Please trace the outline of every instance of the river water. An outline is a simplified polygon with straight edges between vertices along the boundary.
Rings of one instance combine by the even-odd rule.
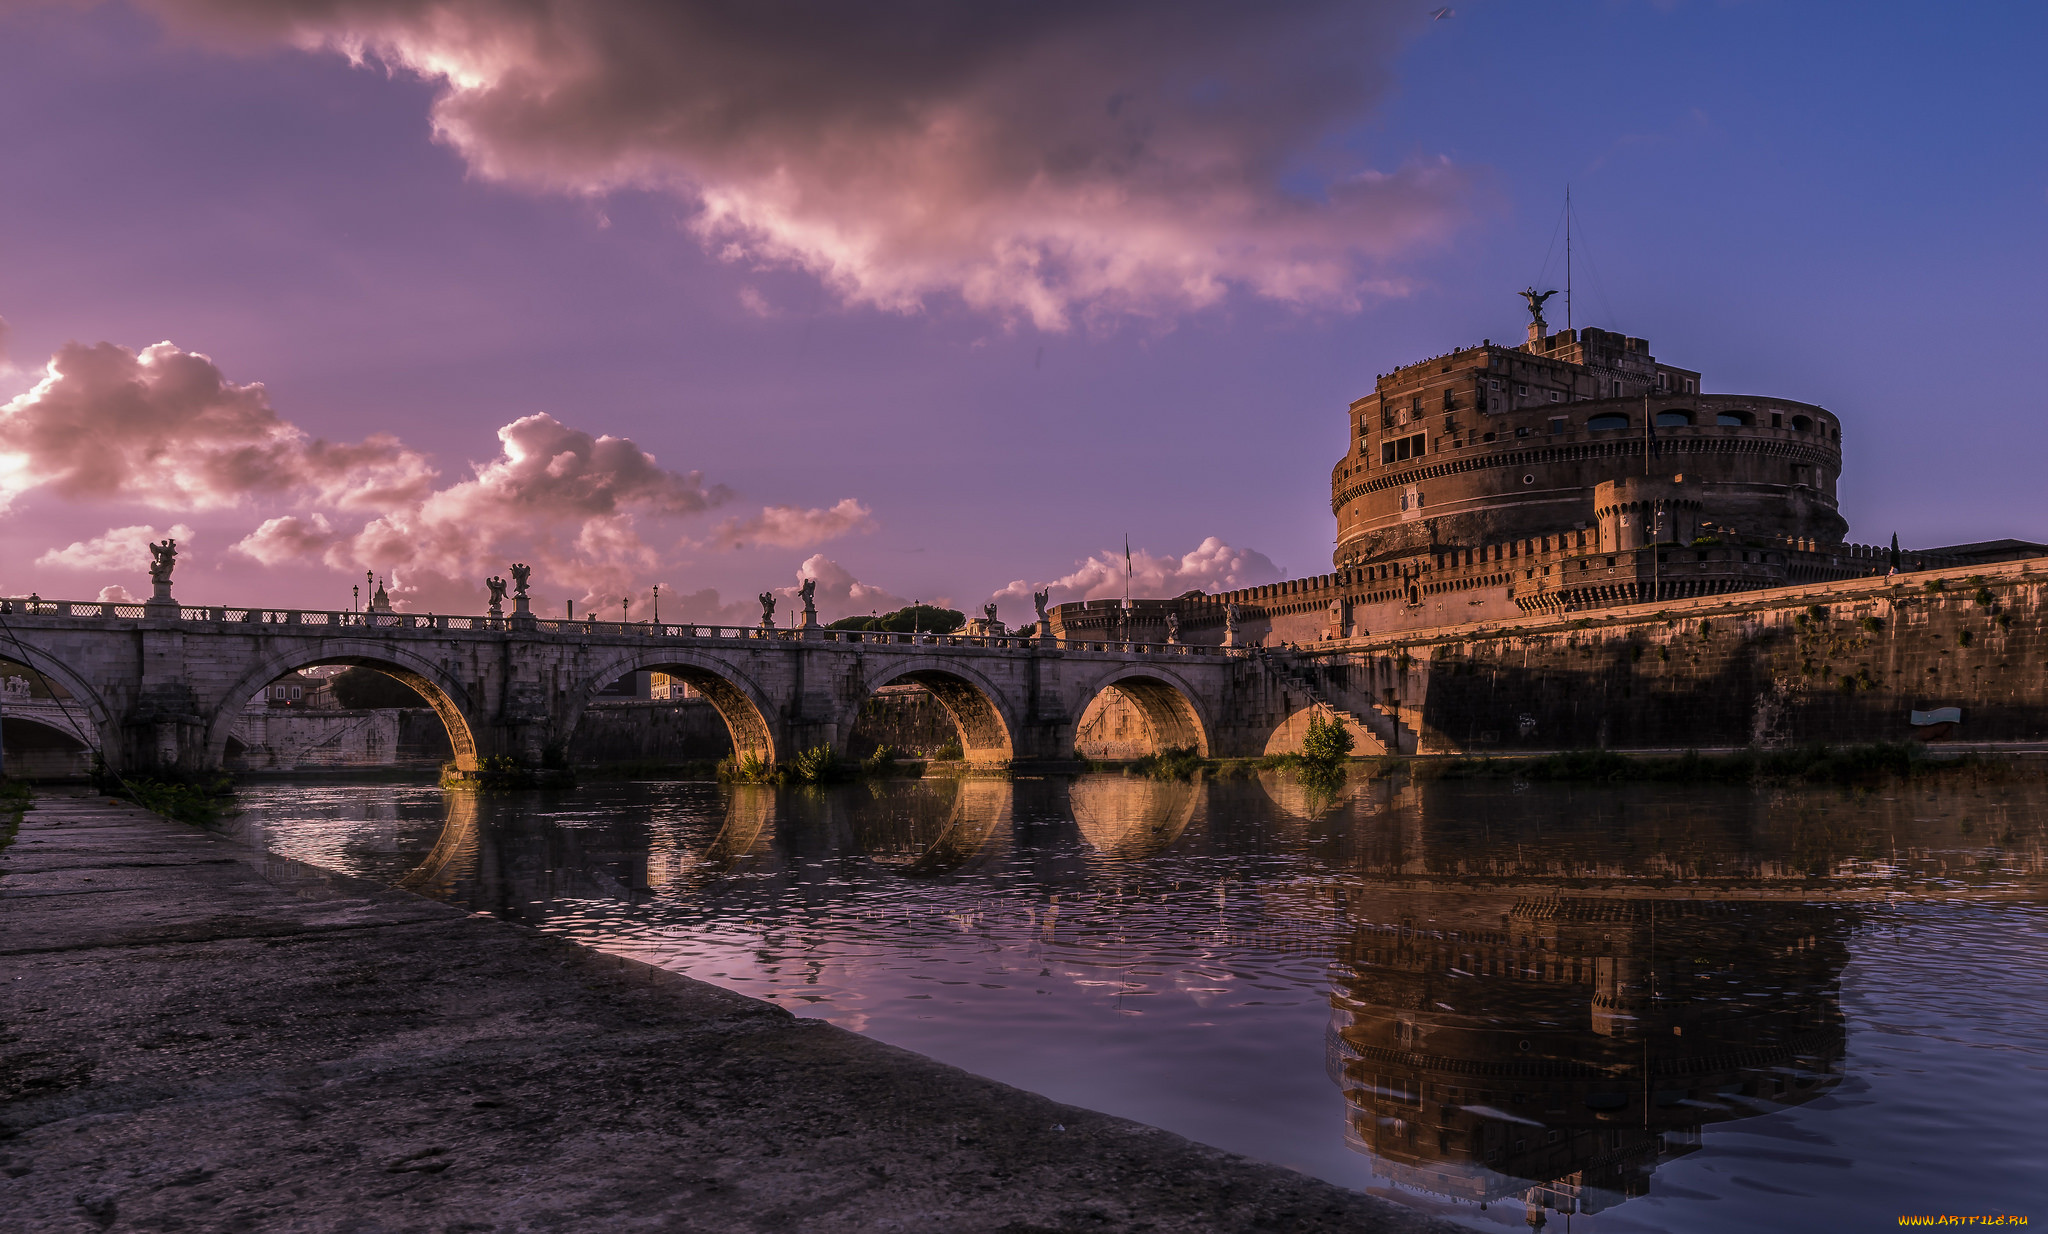
[[[237,825],[249,841],[309,863],[395,883],[731,988],[1063,1101],[1129,1117],[1486,1229],[1616,1231],[1896,1229],[1901,1214],[2026,1215],[2048,1222],[2048,783],[2030,778],[1921,782],[1876,790],[1376,781],[1319,791],[1274,774],[1165,783],[1130,777],[894,781],[810,790],[671,781],[589,784],[571,791],[482,797],[404,783],[246,785]]]

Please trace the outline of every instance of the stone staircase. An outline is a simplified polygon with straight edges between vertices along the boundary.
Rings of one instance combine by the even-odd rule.
[[[1368,754],[1410,755],[1418,749],[1418,734],[1376,703],[1368,703],[1363,716],[1337,704],[1308,676],[1263,648],[1253,648],[1253,655],[1269,671],[1289,688],[1302,694],[1352,728],[1357,736],[1361,736],[1378,745],[1379,750],[1361,749],[1357,753]]]

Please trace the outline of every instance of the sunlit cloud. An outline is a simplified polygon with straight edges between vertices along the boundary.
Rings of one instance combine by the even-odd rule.
[[[437,82],[433,130],[485,178],[588,197],[626,188],[670,193],[688,203],[687,225],[711,251],[733,262],[804,269],[849,303],[915,312],[937,295],[1047,330],[1126,316],[1164,316],[1214,306],[1235,291],[1291,305],[1343,309],[1402,290],[1396,258],[1449,237],[1465,215],[1470,177],[1441,158],[1374,167],[1347,140],[1389,89],[1393,59],[1426,15],[1414,6],[1339,0],[1260,6],[1205,0],[1106,0],[1091,4],[717,4],[702,0],[578,3],[562,0],[146,0],[180,28],[241,44],[323,49]],[[768,311],[757,291],[741,298],[749,312]]]
[[[34,562],[37,566],[101,571],[116,570],[145,574],[152,563],[151,543],[167,537],[185,544],[194,538],[193,528],[181,523],[173,525],[161,533],[152,525],[135,525],[111,529],[89,540],[74,542],[65,548],[46,551]]]
[[[361,442],[336,444],[313,437],[276,414],[261,383],[235,384],[206,356],[165,342],[137,351],[105,342],[93,345],[67,343],[49,362],[41,382],[0,407],[0,512],[31,489],[46,488],[66,499],[124,501],[183,511],[233,507],[259,497],[299,497],[342,509],[374,508],[420,498],[436,478],[425,458],[388,435],[374,435]]]
[[[1184,556],[1156,556],[1139,548],[1130,554],[1130,595],[1142,598],[1169,598],[1197,590],[1211,593],[1275,582],[1282,576],[1277,566],[1259,551],[1234,547],[1212,535]],[[1023,621],[1030,619],[1033,592],[1049,588],[1052,603],[1119,597],[1125,589],[1125,558],[1118,552],[1100,552],[1063,577],[1035,584],[1023,579],[1014,580],[992,597],[1007,609],[1020,604]]]
[[[733,494],[696,471],[675,471],[629,438],[584,431],[546,414],[525,415],[498,428],[495,454],[448,483],[423,455],[388,435],[342,446],[314,438],[277,412],[261,383],[235,384],[206,356],[164,342],[138,352],[102,343],[66,345],[51,361],[40,384],[0,408],[0,504],[34,490],[84,505],[137,505],[175,511],[234,511],[267,505],[276,511],[230,542],[228,554],[268,567],[375,572],[408,607],[456,611],[476,606],[486,577],[521,559],[533,567],[540,594],[584,606],[615,601],[660,576],[666,565],[658,544],[692,543],[687,524],[724,506]],[[849,497],[827,507],[770,506],[718,526],[711,540],[727,546],[800,547],[875,527],[867,505]],[[148,542],[164,535],[189,540],[192,528],[137,523],[42,554],[39,567],[146,570]]]
[[[752,546],[807,547],[850,534],[872,532],[877,526],[869,508],[855,499],[846,498],[831,507],[805,509],[792,506],[768,506],[752,517],[727,519],[718,526],[708,542],[711,546],[736,550]]]

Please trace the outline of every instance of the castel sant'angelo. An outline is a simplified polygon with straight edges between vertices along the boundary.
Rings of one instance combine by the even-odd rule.
[[[1388,372],[1348,408],[1348,449],[1330,473],[1336,540],[1331,573],[1217,595],[1060,605],[1055,626],[1067,637],[1161,638],[1167,612],[1176,614],[1181,641],[1215,643],[1223,638],[1225,606],[1237,606],[1242,637],[1255,641],[1300,643],[1680,599],[1885,573],[2025,557],[2048,549],[2011,540],[1908,551],[1895,564],[1890,549],[1849,543],[1836,495],[1842,464],[1842,421],[1824,407],[1776,397],[1706,393],[1701,372],[1658,361],[1647,340],[1595,328],[1551,332],[1542,312],[1548,294],[1530,290],[1528,337],[1519,347],[1486,341]]]

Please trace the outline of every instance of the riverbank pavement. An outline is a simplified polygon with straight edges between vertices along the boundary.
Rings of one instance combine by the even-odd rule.
[[[1328,1231],[1433,1234],[1455,1228],[1384,1201],[1194,1143],[1155,1128],[1065,1105],[691,979],[374,883],[321,871],[99,796],[40,794],[0,858],[0,1231],[430,1231],[439,1234],[582,1230],[1004,1232]]]

